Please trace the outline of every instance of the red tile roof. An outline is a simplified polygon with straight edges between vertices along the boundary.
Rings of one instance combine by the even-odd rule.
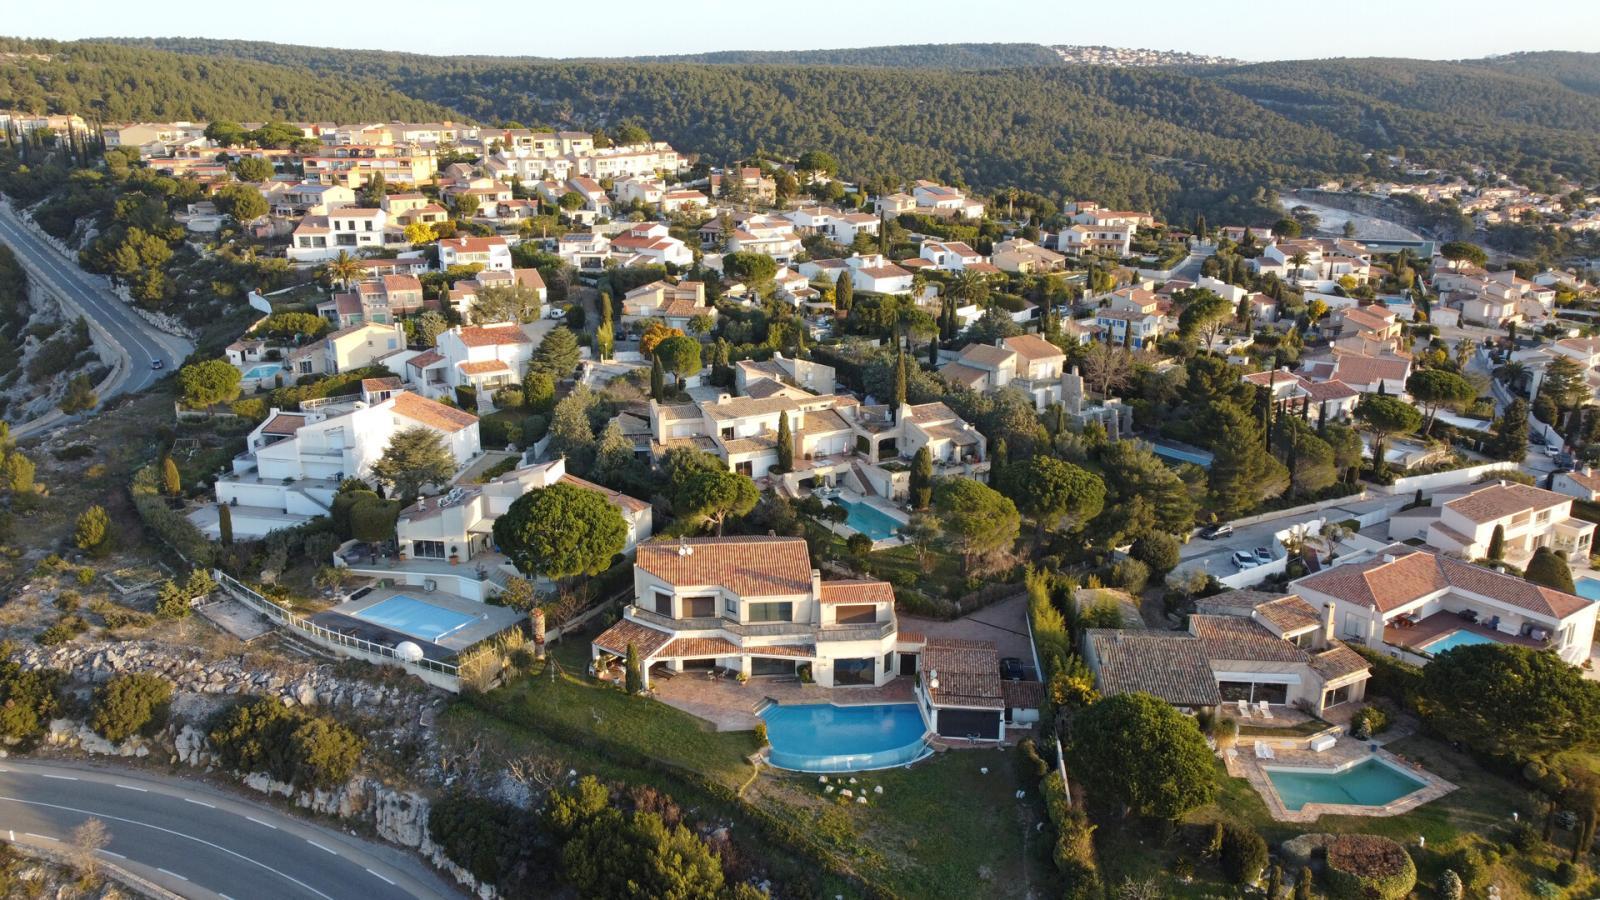
[[[895,599],[892,586],[887,582],[872,580],[841,580],[822,582],[820,601],[825,604],[843,603],[858,604],[886,602],[892,604]]]
[[[435,429],[449,433],[457,432],[478,422],[478,418],[470,413],[437,402],[409,392],[402,392],[392,398],[394,413]]]
[[[692,539],[682,542],[667,540],[651,542],[638,546],[636,566],[674,585],[699,586],[718,585],[742,596],[798,595],[810,593],[812,569],[806,540],[796,537],[720,537]],[[679,551],[683,546],[692,551],[685,555]]]

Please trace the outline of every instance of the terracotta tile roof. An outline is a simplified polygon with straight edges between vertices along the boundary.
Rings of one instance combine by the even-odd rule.
[[[444,356],[436,350],[430,350],[419,354],[411,358],[407,361],[407,365],[421,370],[429,366],[444,361]]]
[[[1214,706],[1222,703],[1213,672],[1198,640],[1191,636],[1179,634],[1157,634],[1118,630],[1090,629],[1085,633],[1097,665],[1096,680],[1100,694],[1107,696],[1138,692],[1148,693],[1177,706]]]
[[[1304,382],[1303,387],[1310,401],[1317,403],[1351,398],[1359,396],[1359,392],[1341,380],[1330,380],[1322,382]]]
[[[1564,618],[1586,609],[1595,601],[1539,585],[1473,565],[1463,561],[1440,555],[1438,559],[1449,582],[1456,587],[1543,615]]]
[[[935,706],[1001,708],[1004,703],[996,651],[991,642],[933,638],[927,641],[920,664],[922,671],[928,674],[930,698]],[[939,683],[937,689],[930,686],[935,675]]]
[[[1031,361],[1061,357],[1065,356],[1064,352],[1053,344],[1035,334],[1024,334],[1003,339],[1006,346],[1025,359]]]
[[[943,402],[933,402],[909,406],[909,416],[912,421],[922,423],[945,421],[961,421],[954,411]]]
[[[402,381],[397,377],[392,376],[376,378],[365,378],[361,380],[361,389],[366,392],[389,390],[399,390],[402,386]]]
[[[1002,681],[1002,690],[1005,706],[1014,709],[1037,709],[1041,706],[1044,694],[1044,683],[1036,681]]]
[[[1426,596],[1452,587],[1541,615],[1562,619],[1588,608],[1594,601],[1534,584],[1459,560],[1398,544],[1384,548],[1380,555],[1363,563],[1338,565],[1300,580],[1297,584],[1309,589],[1386,613]]]
[[[530,339],[519,327],[513,326],[495,327],[473,326],[461,326],[457,336],[465,346],[474,347],[513,344],[531,343]]]
[[[459,431],[478,422],[478,418],[470,413],[438,403],[410,392],[402,392],[392,398],[394,413],[435,429],[449,433]]]
[[[857,604],[886,602],[892,604],[895,599],[892,586],[888,582],[872,580],[839,580],[837,581],[823,581],[821,591],[820,602],[825,604],[844,603]]]
[[[650,504],[623,493],[588,481],[571,475],[565,475],[559,482],[573,485],[584,489],[598,492],[605,496],[608,501],[622,509],[626,514],[634,514],[650,508]]]
[[[633,644],[641,660],[647,660],[658,650],[667,644],[671,639],[670,634],[627,620],[620,620],[593,639],[592,644],[616,655],[625,655],[629,644]]]
[[[810,593],[812,569],[807,545],[802,537],[719,537],[693,539],[683,542],[692,552],[688,555],[680,555],[680,542],[667,540],[646,543],[638,547],[636,566],[674,585],[699,586],[718,585],[742,596],[798,595]]]
[[[279,413],[264,426],[263,433],[270,434],[291,435],[296,433],[305,423],[306,417],[301,415]]]
[[[796,401],[787,397],[773,397],[762,399],[747,397],[733,397],[724,402],[706,404],[701,408],[705,416],[715,421],[763,415],[774,415],[784,411],[794,411],[797,407]]]
[[[499,372],[510,371],[510,367],[503,360],[487,360],[485,361],[465,361],[457,364],[457,368],[464,374],[471,375],[478,375]]]
[[[959,358],[968,364],[975,364],[991,367],[997,367],[1012,359],[1016,354],[1010,349],[980,343],[970,344],[960,350]]]
[[[1519,483],[1505,483],[1483,487],[1461,497],[1446,502],[1444,506],[1476,523],[1486,524],[1524,512],[1545,510],[1570,503],[1572,498],[1558,493]]]
[[[1311,655],[1310,665],[1327,683],[1355,674],[1368,671],[1371,667],[1364,658],[1341,642],[1333,641],[1329,648]]]
[[[1576,470],[1564,473],[1567,478],[1590,491],[1600,491],[1600,471],[1593,471]]]
[[[701,637],[681,638],[674,639],[654,655],[659,659],[676,658],[721,657],[736,656],[741,653],[740,648],[723,637]]]
[[[1272,626],[1286,636],[1307,628],[1320,626],[1322,618],[1316,609],[1299,597],[1291,595],[1264,603],[1255,607],[1255,611],[1261,620]]]
[[[1251,619],[1233,616],[1190,615],[1189,630],[1194,635],[1207,659],[1294,663],[1307,661],[1306,651],[1272,633]]]
[[[990,375],[989,371],[972,367],[959,362],[951,362],[938,369],[940,375],[944,377],[946,381],[975,389],[980,385],[986,382]]]

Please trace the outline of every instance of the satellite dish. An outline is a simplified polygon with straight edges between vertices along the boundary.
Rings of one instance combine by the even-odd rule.
[[[419,645],[411,641],[403,641],[395,646],[395,653],[398,658],[407,662],[420,662],[424,657],[424,651]]]

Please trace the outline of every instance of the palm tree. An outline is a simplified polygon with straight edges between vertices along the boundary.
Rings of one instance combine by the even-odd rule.
[[[1294,266],[1293,280],[1297,284],[1299,284],[1302,272],[1301,271],[1308,260],[1308,256],[1303,252],[1297,252],[1290,257],[1290,261]]]
[[[344,250],[340,250],[337,256],[325,265],[324,272],[329,279],[340,284],[343,289],[348,290],[352,281],[361,276],[363,269],[358,260]]]
[[[1457,343],[1455,349],[1455,358],[1458,368],[1464,368],[1475,352],[1477,348],[1476,341],[1469,337],[1463,337]]]
[[[980,304],[987,298],[989,286],[986,277],[979,272],[962,269],[956,276],[949,290],[949,295],[954,299],[964,300],[971,304]]]
[[[1495,369],[1495,375],[1507,385],[1513,392],[1521,392],[1529,374],[1529,368],[1525,363],[1515,360],[1511,360]]]

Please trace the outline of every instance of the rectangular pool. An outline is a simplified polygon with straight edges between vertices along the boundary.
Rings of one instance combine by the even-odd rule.
[[[258,379],[271,378],[285,370],[283,365],[276,363],[257,364],[242,374],[243,379]]]
[[[875,541],[888,539],[894,537],[902,525],[897,519],[864,502],[836,499],[835,502],[847,510],[846,525],[851,528]]]
[[[1298,812],[1308,803],[1383,807],[1424,787],[1425,782],[1379,759],[1369,758],[1345,769],[1332,772],[1306,769],[1263,767],[1286,808]]]
[[[371,606],[349,614],[354,617],[414,637],[434,642],[476,621],[475,617],[438,606],[404,595],[394,595]]]
[[[1500,643],[1493,638],[1463,629],[1459,629],[1450,632],[1424,645],[1420,649],[1435,655],[1458,647],[1485,644]]]
[[[1600,600],[1600,580],[1592,577],[1583,577],[1576,580],[1575,588],[1578,595],[1591,600]]]

